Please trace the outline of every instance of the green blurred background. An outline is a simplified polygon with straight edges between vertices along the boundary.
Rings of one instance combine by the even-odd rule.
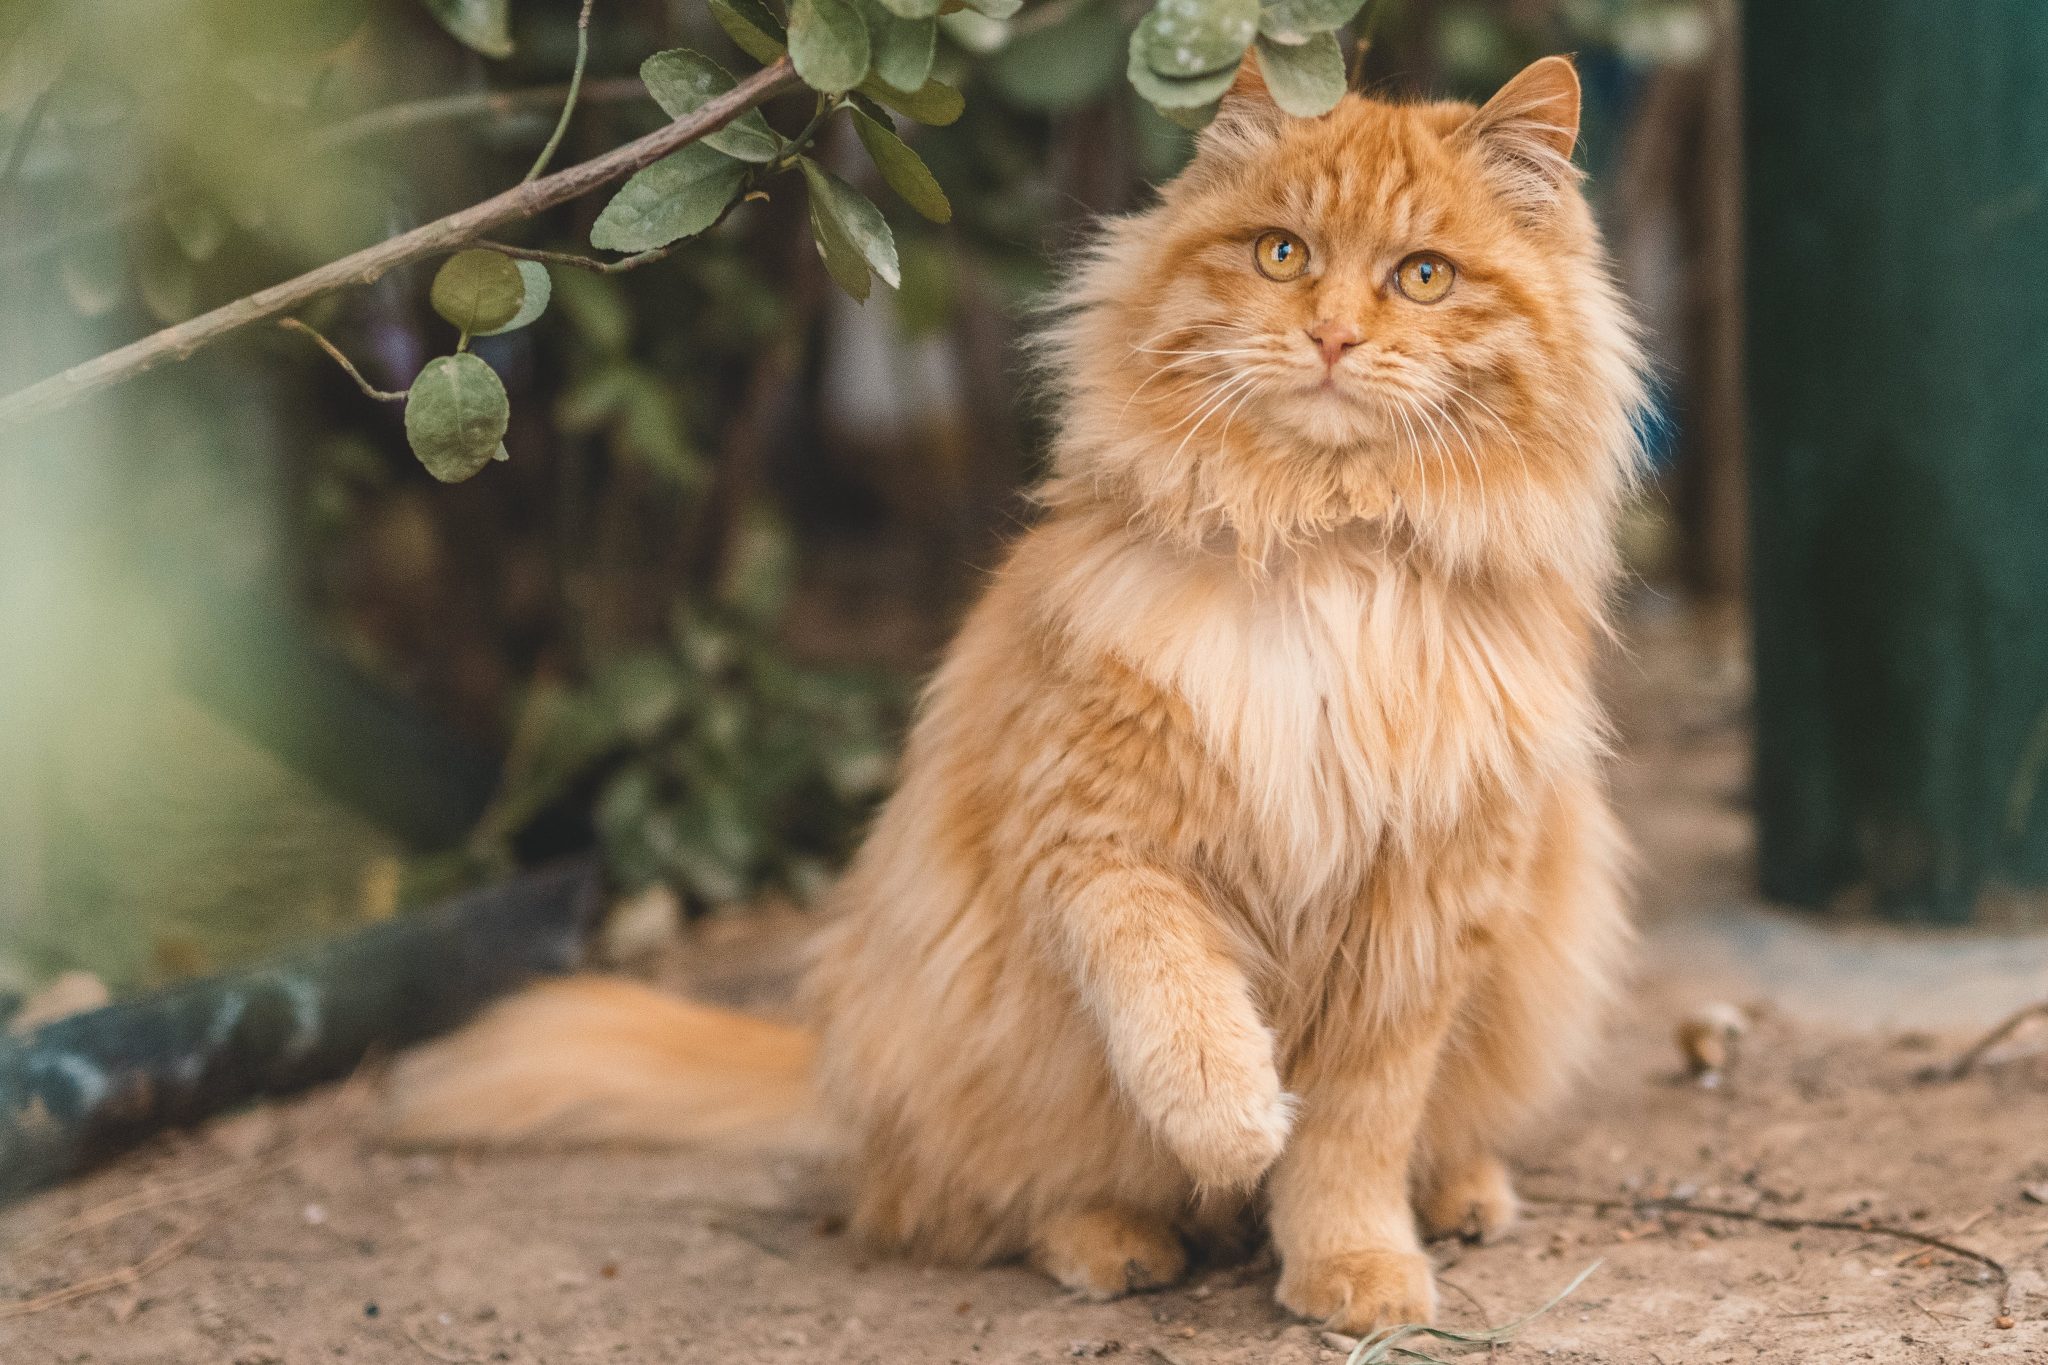
[[[947,228],[892,209],[904,287],[857,306],[829,286],[794,197],[750,204],[664,264],[613,278],[554,269],[555,307],[537,326],[475,343],[513,399],[508,461],[459,486],[437,485],[408,453],[397,409],[369,401],[303,338],[260,326],[34,426],[0,431],[0,992],[82,968],[124,991],[247,959],[596,842],[624,891],[660,883],[692,914],[817,893],[885,785],[912,690],[1024,506],[1046,433],[1020,350],[1035,301],[1095,216],[1133,207],[1187,156],[1189,140],[1125,87],[1123,36],[1143,9],[1107,0],[1033,0],[1011,21],[948,15],[938,69],[969,97],[960,122],[913,137],[957,208]],[[0,11],[0,392],[486,197],[516,181],[549,131],[574,52],[575,4],[560,0],[14,0]],[[1396,91],[1483,95],[1534,55],[1575,50],[1590,91],[1586,157],[1603,214],[1664,366],[1658,482],[1627,528],[1631,560],[1649,579],[1724,598],[1740,584],[1742,489],[1734,455],[1737,218],[1733,8],[1703,0],[1377,0],[1360,79]],[[648,53],[686,44],[743,66],[698,0],[596,0],[588,86],[557,165],[594,156],[665,121],[632,76]],[[398,388],[454,338],[426,304],[433,262],[327,298],[308,314],[380,387]],[[601,193],[503,234],[521,245],[581,249]],[[803,95],[769,117],[802,122]]]

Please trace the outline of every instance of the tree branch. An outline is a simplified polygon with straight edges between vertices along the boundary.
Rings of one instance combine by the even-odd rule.
[[[291,150],[295,162],[345,148],[367,140],[420,127],[474,117],[500,118],[526,111],[537,111],[563,104],[570,91],[567,83],[507,90],[483,90],[392,104],[329,124],[310,133],[305,143]],[[94,217],[0,249],[0,266],[32,259],[76,239],[117,228],[159,205],[162,196],[152,191],[137,196]],[[579,94],[579,104],[618,104],[649,100],[646,88],[636,76],[585,81]]]
[[[377,401],[398,402],[406,399],[408,391],[386,391],[375,388],[360,372],[344,353],[317,330],[295,318],[285,317],[278,320],[278,326],[283,329],[300,332],[311,339],[346,372],[365,396]]]
[[[793,68],[785,56],[682,118],[606,154],[504,192],[488,200],[154,334],[0,399],[0,429],[55,411],[100,388],[124,382],[167,360],[182,360],[236,330],[275,319],[324,294],[348,286],[370,284],[393,269],[459,247],[506,223],[527,218],[638,170],[728,124],[731,120],[796,84]]]
[[[589,53],[589,27],[594,0],[583,0],[577,23],[577,49],[572,75],[564,103],[550,137],[523,179],[528,182],[539,178],[553,158],[563,139],[575,109],[583,80]]]
[[[324,153],[376,137],[417,127],[478,116],[500,117],[529,110],[541,110],[565,103],[571,87],[565,84],[518,89],[477,91],[393,104],[333,123],[313,134],[306,150],[310,153]],[[578,102],[616,104],[650,99],[643,83],[635,76],[588,80],[581,88]]]

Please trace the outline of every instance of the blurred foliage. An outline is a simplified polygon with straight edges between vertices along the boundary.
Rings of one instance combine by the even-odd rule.
[[[1045,420],[1016,382],[1022,321],[1095,215],[1129,209],[1184,162],[1205,106],[1248,49],[1293,62],[1286,97],[1303,109],[1333,98],[1331,54],[1357,84],[1480,95],[1536,54],[1578,50],[1596,124],[1624,106],[1641,71],[1697,52],[1700,16],[1680,0],[1165,0],[796,0],[594,0],[586,33],[570,0],[13,0],[0,6],[0,391],[479,201],[528,175],[556,132],[564,166],[654,129],[789,47],[808,84],[605,196],[561,206],[506,234],[524,260],[473,250],[334,295],[304,315],[383,393],[414,389],[414,413],[373,401],[301,336],[249,336],[156,375],[48,437],[0,482],[0,622],[11,638],[62,639],[96,620],[84,595],[119,583],[201,601],[244,593],[288,605],[429,723],[509,756],[502,787],[462,865],[471,874],[595,836],[623,881],[669,880],[701,905],[779,886],[805,892],[846,849],[884,782],[910,674],[922,668],[1020,510]],[[44,850],[52,822],[0,799],[0,936],[11,883],[42,925],[73,924],[73,867],[141,881],[148,859]],[[1,761],[63,766],[47,735],[101,724],[97,661],[19,686],[0,662]],[[341,839],[304,895],[224,877],[242,924],[267,895],[304,930],[382,900],[386,834]],[[262,937],[240,930],[176,962],[231,960]],[[140,738],[103,770],[184,762]],[[592,247],[651,255],[630,273],[596,273]],[[220,775],[219,809],[280,785]],[[62,934],[38,932],[37,970],[60,965]],[[564,84],[583,64],[581,102],[558,128]],[[257,802],[282,823],[319,795]],[[215,861],[233,860],[234,821],[223,817]],[[86,962],[151,960],[131,942]],[[877,275],[900,289],[851,304]],[[89,829],[97,808],[78,807],[61,824]]]
[[[807,666],[794,662],[774,635],[789,585],[789,545],[771,525],[751,527],[729,584],[704,603],[677,607],[665,640],[610,659],[581,687],[544,682],[530,689],[513,739],[501,793],[483,820],[468,856],[510,867],[519,834],[562,802],[589,803],[608,863],[625,889],[666,882],[699,907],[744,900],[772,888],[809,900],[851,849],[863,821],[888,784],[908,693],[900,677],[885,671]]]

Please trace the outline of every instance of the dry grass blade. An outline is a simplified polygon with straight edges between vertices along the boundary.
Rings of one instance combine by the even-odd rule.
[[[1553,1309],[1578,1289],[1604,1262],[1596,1261],[1589,1265],[1552,1298],[1537,1308],[1504,1324],[1467,1332],[1415,1324],[1396,1325],[1358,1342],[1346,1360],[1345,1365],[1387,1365],[1395,1361],[1421,1362],[1425,1365],[1452,1365],[1435,1355],[1400,1344],[1423,1336],[1449,1343],[1461,1349],[1490,1348],[1509,1343],[1520,1329]]]
[[[1988,1255],[1946,1239],[1912,1229],[1865,1219],[1810,1218],[1770,1214],[1724,1206],[1699,1204],[1684,1200],[1648,1198],[1643,1199],[1524,1195],[1527,1202],[1557,1206],[1608,1209],[1660,1210],[1757,1223],[1781,1230],[1830,1230],[1889,1237],[1918,1244],[1981,1265],[1996,1276],[1999,1287],[1999,1312],[2002,1317],[2009,1312],[2012,1288],[2011,1272],[2004,1263]]]
[[[2039,1001],[2013,1012],[1945,1067],[1930,1068],[1921,1074],[1921,1080],[1954,1081],[1967,1076],[1981,1064],[1989,1053],[2016,1033],[2022,1026],[2036,1018],[2048,1017],[2048,1001]]]
[[[0,1305],[0,1321],[31,1315],[97,1294],[132,1285],[178,1257],[197,1239],[200,1229],[194,1225],[181,1230],[139,1261],[38,1296]]]

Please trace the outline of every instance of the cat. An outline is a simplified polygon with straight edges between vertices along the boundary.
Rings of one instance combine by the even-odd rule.
[[[1384,102],[1354,94],[1317,119],[1284,116],[1248,62],[1185,169],[1149,209],[1108,225],[1077,268],[1043,345],[1062,411],[1040,518],[1014,545],[930,682],[890,798],[841,884],[802,991],[807,1029],[729,1014],[620,981],[575,978],[533,989],[406,1062],[395,1080],[393,1135],[410,1141],[813,1144],[843,1160],[854,1230],[908,1254],[973,1263],[1024,1255],[1063,1286],[1099,1298],[1174,1283],[1197,1248],[1263,1216],[1280,1261],[1279,1303],[1351,1334],[1434,1315],[1426,1234],[1494,1235],[1517,1211],[1500,1147],[1579,1062],[1625,952],[1624,843],[1604,789],[1605,730],[1591,675],[1617,570],[1611,524],[1636,472],[1643,361],[1572,162],[1581,96],[1572,63],[1554,56],[1528,67],[1486,104]]]

